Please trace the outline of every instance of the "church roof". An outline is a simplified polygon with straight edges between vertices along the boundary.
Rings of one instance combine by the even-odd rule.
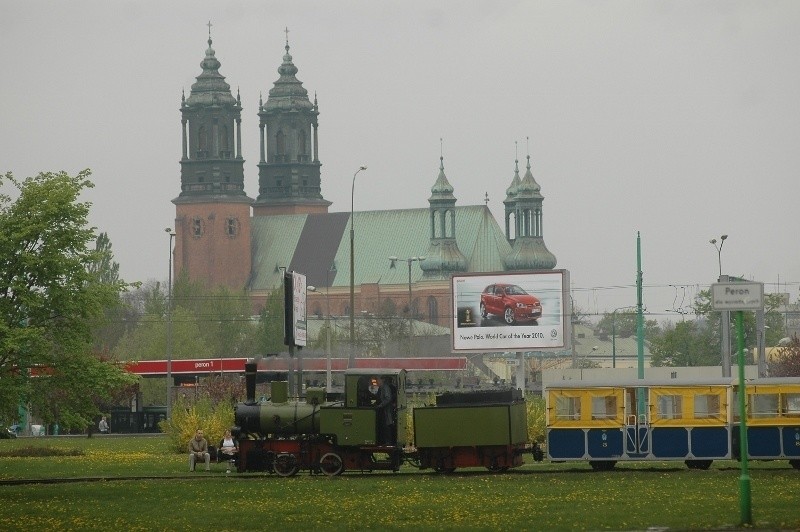
[[[292,61],[292,57],[289,52],[289,45],[287,40],[285,48],[286,53],[283,57],[283,62],[278,69],[280,78],[274,82],[274,86],[270,89],[267,101],[263,106],[264,112],[273,112],[294,110],[313,111],[315,106],[310,101],[308,97],[308,91],[302,86],[302,82],[298,80],[296,76],[298,69]]]
[[[259,216],[252,218],[253,272],[249,286],[250,290],[270,290],[280,285],[282,267],[306,274],[308,284],[317,287],[334,286],[349,286],[350,270],[350,212],[341,213]],[[403,263],[406,258],[424,256],[430,244],[429,208],[355,212],[354,216],[355,284],[375,283],[386,285],[407,284],[408,272],[406,265],[390,267],[390,256],[398,257]],[[482,272],[503,271],[503,260],[512,251],[500,227],[485,205],[455,207],[457,231],[455,240],[467,259],[467,272]],[[411,283],[422,280],[423,273],[416,262],[412,266]]]
[[[196,82],[191,87],[191,92],[189,97],[184,103],[188,106],[194,106],[200,104],[206,105],[223,104],[236,105],[237,99],[232,96],[229,85],[219,71],[221,64],[215,55],[215,52],[211,46],[212,40],[209,35],[207,52],[200,65],[204,71],[196,78]]]

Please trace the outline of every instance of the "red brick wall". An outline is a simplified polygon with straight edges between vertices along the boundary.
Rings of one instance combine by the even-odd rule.
[[[246,203],[192,203],[176,205],[174,272],[175,276],[187,271],[190,281],[203,281],[210,287],[225,286],[236,290],[245,288],[250,276],[251,266],[251,244],[250,205]],[[234,234],[229,234],[228,219],[236,220]]]

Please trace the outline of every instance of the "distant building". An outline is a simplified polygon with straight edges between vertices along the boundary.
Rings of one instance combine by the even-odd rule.
[[[258,106],[260,145],[258,166],[259,190],[255,200],[244,191],[244,160],[241,150],[241,98],[233,95],[220,70],[210,35],[201,73],[181,103],[182,136],[181,189],[176,199],[174,274],[186,273],[191,280],[202,281],[211,287],[222,286],[249,291],[257,308],[269,292],[280,286],[282,268],[303,273],[318,292],[309,294],[308,314],[327,315],[349,315],[350,269],[350,228],[354,228],[355,267],[354,272],[355,313],[396,311],[398,316],[411,316],[446,327],[452,314],[449,279],[453,273],[554,269],[557,259],[546,247],[543,238],[543,196],[531,170],[529,155],[525,175],[520,179],[518,161],[504,201],[504,229],[497,223],[486,205],[457,206],[453,188],[445,174],[443,157],[426,207],[359,212],[329,212],[330,202],[322,197],[318,130],[319,104],[299,82],[287,41],[278,79]],[[407,261],[415,257],[425,257],[424,261]]]

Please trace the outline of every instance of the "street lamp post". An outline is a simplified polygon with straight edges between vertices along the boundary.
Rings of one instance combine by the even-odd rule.
[[[169,262],[168,283],[167,314],[167,382],[167,395],[166,410],[167,419],[171,420],[171,410],[172,402],[171,398],[172,378],[171,365],[172,367],[172,267],[173,245],[173,239],[177,234],[170,228],[165,228],[165,232],[169,233]]]
[[[423,256],[400,259],[395,256],[389,257],[390,263],[390,268],[395,268],[397,261],[406,261],[408,266],[408,301],[409,323],[409,349],[413,351],[413,326],[412,303],[412,293],[411,274],[412,262],[422,262],[427,258]]]
[[[721,282],[722,273],[721,256],[721,251],[725,241],[728,237],[728,235],[724,234],[720,236],[719,245],[717,245],[717,239],[715,238],[711,239],[709,242],[714,246],[717,251],[718,255],[719,277],[719,281]]]
[[[355,367],[355,353],[354,330],[354,219],[354,186],[356,177],[360,171],[367,170],[367,166],[361,166],[353,175],[351,190],[351,207],[350,230],[350,294],[349,331],[350,351],[348,361],[348,367]]]
[[[721,355],[722,377],[731,377],[731,350],[730,327],[730,311],[722,311],[720,316],[721,320],[720,326],[721,332]],[[721,251],[725,241],[729,236],[724,234],[720,236],[719,243],[715,237],[709,241],[715,248],[718,254],[718,259],[719,273],[718,282],[723,282],[728,281],[728,277],[723,278],[721,258]]]
[[[326,332],[326,393],[332,393],[332,372],[331,365],[330,326],[330,316],[329,293],[330,284],[329,275],[332,272],[337,272],[335,263],[332,263],[330,267],[326,272],[326,320],[325,324]]]

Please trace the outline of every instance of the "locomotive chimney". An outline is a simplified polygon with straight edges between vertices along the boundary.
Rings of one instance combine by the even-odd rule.
[[[255,404],[256,385],[257,369],[257,363],[254,359],[250,359],[245,364],[245,374],[246,396],[246,404]]]

